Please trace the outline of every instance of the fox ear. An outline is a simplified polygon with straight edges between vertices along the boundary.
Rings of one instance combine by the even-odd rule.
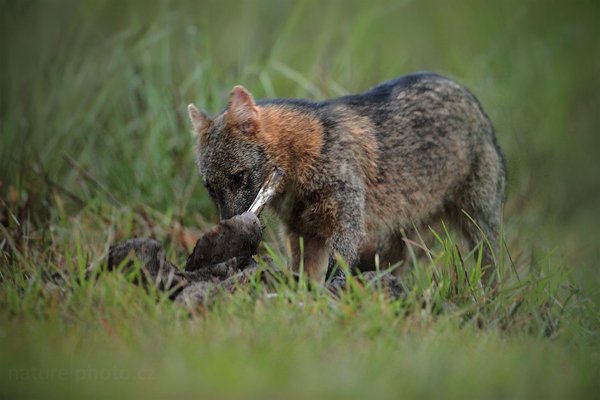
[[[211,120],[193,104],[188,104],[188,113],[195,133],[199,135],[205,132],[211,122]]]
[[[242,133],[247,134],[255,133],[258,127],[259,117],[257,108],[253,97],[243,86],[235,86],[230,95],[228,107],[228,114],[231,122],[237,126]]]

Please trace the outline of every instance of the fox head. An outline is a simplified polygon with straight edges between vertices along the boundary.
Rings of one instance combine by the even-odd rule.
[[[235,86],[231,92],[227,108],[221,113],[213,118],[207,116],[192,104],[188,106],[189,115],[197,138],[197,162],[202,180],[209,194],[217,206],[221,220],[227,219],[247,211],[272,168],[267,159],[264,147],[257,138],[261,128],[259,111],[251,94],[241,86]]]

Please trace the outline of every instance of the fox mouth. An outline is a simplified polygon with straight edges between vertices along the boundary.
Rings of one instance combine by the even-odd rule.
[[[272,172],[267,179],[263,184],[256,196],[248,211],[252,212],[258,216],[262,211],[266,205],[270,202],[275,195],[284,175],[284,171],[280,167],[275,167]]]

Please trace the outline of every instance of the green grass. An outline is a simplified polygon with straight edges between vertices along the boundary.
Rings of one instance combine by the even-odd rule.
[[[199,397],[316,397],[589,398],[600,389],[599,329],[600,173],[597,150],[600,146],[600,81],[600,29],[596,27],[600,9],[596,2],[447,1],[364,2],[358,1],[282,2],[0,1],[0,394],[4,397],[79,397],[195,395]],[[99,273],[103,256],[111,243],[134,236],[154,236],[165,244],[169,257],[181,264],[190,249],[180,234],[208,228],[216,221],[215,211],[198,180],[185,108],[192,101],[210,112],[220,111],[233,84],[244,84],[258,97],[308,97],[318,99],[363,90],[383,80],[417,70],[433,70],[453,77],[472,89],[489,113],[508,162],[509,177],[504,229],[508,253],[503,254],[500,291],[493,293],[479,285],[478,249],[457,252],[453,233],[441,232],[429,258],[417,259],[402,279],[408,295],[399,302],[388,302],[376,291],[355,287],[337,301],[318,291],[282,286],[274,298],[261,286],[221,299],[212,309],[183,309],[155,290],[143,291],[118,274]],[[63,288],[49,285],[44,278],[57,271],[68,278]],[[282,255],[273,228],[265,236],[269,248]],[[76,280],[89,267],[98,273],[97,280]]]

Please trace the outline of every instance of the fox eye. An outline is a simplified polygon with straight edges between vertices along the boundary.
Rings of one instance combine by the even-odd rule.
[[[241,170],[243,171],[239,171],[234,174],[233,173],[232,179],[233,183],[235,186],[239,186],[244,182],[247,172],[246,170]]]

